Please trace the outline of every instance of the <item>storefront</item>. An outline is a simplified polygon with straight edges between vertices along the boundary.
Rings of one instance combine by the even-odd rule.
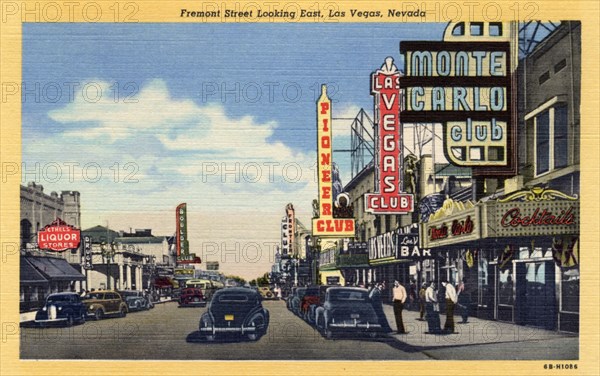
[[[436,263],[436,280],[445,279],[457,286],[462,284],[471,304],[471,314],[481,318],[498,320],[539,327],[544,329],[579,332],[579,200],[557,191],[535,188],[530,190],[516,192],[503,198],[481,202],[476,205],[457,203],[448,200],[421,228],[422,247],[430,247]]]

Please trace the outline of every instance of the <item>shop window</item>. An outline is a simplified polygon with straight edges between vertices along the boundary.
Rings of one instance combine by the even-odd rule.
[[[535,171],[537,176],[551,171],[555,169],[566,167],[568,164],[568,139],[569,135],[568,126],[568,107],[562,103],[543,111],[535,116],[534,123],[535,151]]]
[[[502,34],[502,23],[493,22],[489,24],[489,35],[492,36],[501,36]]]
[[[539,85],[541,85],[550,79],[550,73],[551,72],[547,71],[546,72],[539,76],[538,83],[539,81]]]
[[[561,294],[560,303],[561,301],[560,311],[565,312],[579,313],[580,280],[579,267],[575,267],[573,268],[561,268],[561,279],[562,283],[561,288]]]
[[[499,272],[499,289],[498,302],[499,304],[508,305],[512,306],[514,304],[513,293],[514,280],[513,277],[512,269],[506,269],[506,270]]]

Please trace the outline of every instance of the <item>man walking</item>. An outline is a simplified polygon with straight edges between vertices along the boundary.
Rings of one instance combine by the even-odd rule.
[[[393,291],[393,304],[394,312],[397,328],[397,334],[406,334],[406,332],[403,324],[402,313],[407,296],[405,288],[397,281],[395,281]]]
[[[388,323],[383,310],[383,305],[382,301],[381,292],[385,286],[381,283],[377,283],[370,293],[369,297],[373,308],[377,316],[382,329],[386,333],[392,332],[392,330]]]
[[[439,314],[437,310],[438,303],[435,290],[435,284],[432,280],[425,292],[426,312],[426,317],[428,324],[428,334],[438,334],[441,332]]]
[[[445,288],[446,312],[446,321],[444,327],[444,332],[448,334],[454,334],[454,307],[458,300],[457,294],[455,289],[453,285],[444,280],[443,279],[442,284]]]

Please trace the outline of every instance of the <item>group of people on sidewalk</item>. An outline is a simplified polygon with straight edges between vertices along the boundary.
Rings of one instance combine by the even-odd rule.
[[[418,300],[420,316],[418,320],[424,321],[424,316],[427,321],[429,334],[451,334],[455,333],[455,328],[454,315],[455,307],[459,306],[462,319],[461,323],[467,323],[470,303],[468,295],[465,291],[465,287],[464,280],[459,283],[456,288],[445,279],[440,282],[444,289],[443,293],[445,302],[446,320],[443,329],[441,328],[439,299],[435,282],[423,283],[418,293],[418,298],[412,281],[409,294],[408,295],[405,287],[397,281],[394,282],[393,292],[393,307],[397,330],[397,334],[406,334],[402,314],[408,298],[411,305]],[[388,333],[393,331],[388,323],[383,310],[382,296],[382,292],[385,288],[385,282],[375,283],[375,285],[369,293],[369,298],[383,330]]]

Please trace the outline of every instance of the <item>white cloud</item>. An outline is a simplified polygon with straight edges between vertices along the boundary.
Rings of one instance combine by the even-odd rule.
[[[312,200],[317,196],[317,186],[314,175],[315,153],[298,151],[281,142],[270,139],[278,126],[276,122],[259,122],[251,116],[231,117],[221,105],[200,106],[188,99],[173,99],[164,81],[156,80],[141,88],[136,103],[114,102],[112,98],[102,98],[97,104],[79,100],[50,112],[49,117],[60,125],[42,142],[23,140],[23,160],[30,165],[40,162],[42,167],[54,162],[63,167],[63,177],[49,181],[42,172],[36,179],[46,187],[45,191],[78,190],[81,194],[83,228],[109,222],[114,229],[153,228],[155,234],[172,234],[175,230],[174,208],[181,202],[188,202],[189,216],[194,216],[194,222],[190,224],[190,246],[197,251],[207,242],[246,244],[250,242],[279,242],[279,225],[286,203],[293,202],[300,219],[309,226]],[[259,262],[244,270],[244,263],[230,265],[231,269],[239,268],[239,275],[269,270],[269,257],[264,256]],[[66,161],[78,164],[71,175],[67,169]],[[101,179],[92,179],[95,168],[100,167]],[[107,83],[98,83],[103,88],[109,89]],[[84,171],[87,164],[95,167]]]

